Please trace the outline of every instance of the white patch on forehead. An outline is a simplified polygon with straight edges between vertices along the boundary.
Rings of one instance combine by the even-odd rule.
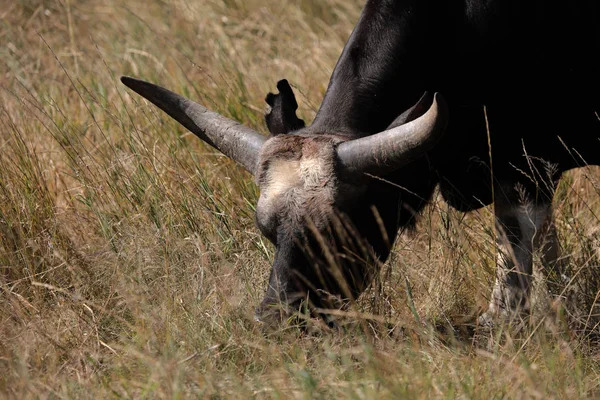
[[[293,160],[277,159],[270,162],[266,174],[266,178],[260,186],[261,194],[259,199],[260,207],[264,212],[272,212],[276,210],[298,216],[304,215],[306,217],[314,213],[321,214],[331,207],[334,202],[335,191],[334,187],[335,175],[333,163],[327,157],[323,157],[324,148],[317,151],[304,151],[299,160]]]
[[[267,181],[265,187],[261,187],[261,194],[266,201],[276,198],[290,190],[291,188],[299,186],[301,183],[301,179],[298,172],[299,172],[300,162],[295,160],[291,161],[285,160],[275,160],[270,163],[267,173]]]
[[[261,194],[265,201],[269,202],[277,198],[282,195],[291,194],[302,197],[302,193],[313,192],[325,186],[330,180],[333,173],[333,169],[316,155],[312,157],[303,156],[300,160],[275,160],[270,163],[267,173],[267,180],[261,189]]]

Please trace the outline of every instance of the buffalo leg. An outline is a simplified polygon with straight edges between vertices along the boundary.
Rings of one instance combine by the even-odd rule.
[[[534,251],[541,250],[541,261],[545,272],[555,267],[558,251],[558,245],[552,215],[552,207],[551,200],[543,201],[530,201],[528,195],[522,187],[506,185],[499,187],[494,204],[495,209],[497,240],[498,247],[496,280],[487,313],[482,316],[482,322],[487,322],[491,319],[499,317],[510,318],[529,311],[530,305],[530,296],[533,273],[533,257]]]

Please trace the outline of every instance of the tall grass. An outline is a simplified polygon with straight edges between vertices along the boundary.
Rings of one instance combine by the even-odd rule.
[[[256,397],[297,398],[328,397],[375,398],[597,397],[600,393],[598,349],[592,342],[598,331],[598,249],[600,217],[598,172],[591,168],[567,174],[557,192],[555,213],[570,283],[562,295],[568,299],[553,317],[544,319],[553,303],[540,308],[536,322],[522,333],[499,329],[480,342],[471,325],[488,300],[494,276],[495,256],[493,217],[487,208],[464,216],[439,201],[427,208],[415,232],[401,236],[379,279],[359,301],[347,326],[341,331],[300,332],[296,328],[265,336],[252,315],[265,289],[273,250],[253,225],[253,208],[258,195],[253,178],[118,83],[123,73],[156,82],[263,132],[264,95],[284,76],[296,87],[302,119],[312,120],[326,88],[331,71],[360,11],[363,1],[187,0],[155,1],[16,0],[0,2],[0,371],[0,391],[8,398],[102,398]]]

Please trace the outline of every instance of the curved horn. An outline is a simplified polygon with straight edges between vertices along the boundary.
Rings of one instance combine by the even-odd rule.
[[[162,87],[155,85],[151,83],[122,75],[121,82],[160,108],[201,139],[238,163],[251,173],[255,173],[259,152],[266,138],[257,132],[237,122],[211,111],[197,103]]]
[[[362,174],[367,173],[381,176],[397,169],[431,149],[436,142],[440,139],[446,127],[448,118],[448,110],[446,102],[439,93],[435,93],[430,107],[422,116],[404,124],[373,135],[341,143],[338,147],[337,152],[342,170],[354,174]],[[420,109],[420,104],[424,101],[431,101],[431,96],[424,95],[412,110]]]

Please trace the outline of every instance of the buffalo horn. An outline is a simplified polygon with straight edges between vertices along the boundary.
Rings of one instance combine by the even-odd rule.
[[[255,173],[259,152],[266,138],[257,132],[237,122],[211,111],[197,103],[162,87],[153,84],[145,81],[123,76],[121,82],[157,106],[201,139],[238,163],[251,173]]]
[[[448,118],[448,111],[447,106],[443,98],[439,93],[435,93],[431,102],[431,96],[425,95],[413,109],[423,108],[422,102],[426,101],[431,103],[426,112],[419,117],[411,121],[376,134],[341,143],[338,147],[337,152],[342,171],[355,175],[370,174],[378,176],[382,176],[399,168],[430,150],[441,137],[446,127]]]

